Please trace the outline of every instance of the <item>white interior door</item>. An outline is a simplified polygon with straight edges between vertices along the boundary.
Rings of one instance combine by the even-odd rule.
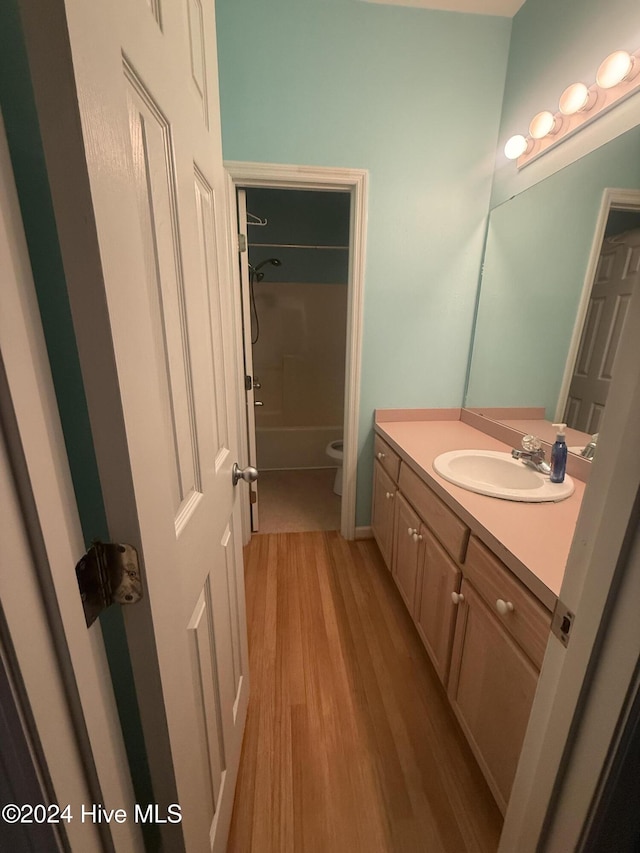
[[[568,396],[564,419],[571,427],[593,434],[598,432],[612,377],[613,367],[622,329],[628,308],[631,295],[640,277],[640,228],[603,241]]]
[[[239,507],[231,470],[238,457],[234,328],[227,242],[230,238],[221,151],[214,10],[213,0],[119,0],[97,4],[92,0],[57,0],[44,11],[36,0],[23,0],[23,13],[38,108],[106,511],[112,539],[136,545],[142,559],[145,590],[144,601],[126,611],[125,621],[153,785],[162,811],[172,802],[182,806],[182,823],[162,827],[166,850],[225,850],[248,696],[248,670]]]
[[[258,468],[256,437],[256,427],[255,410],[256,404],[260,402],[256,400],[255,391],[260,389],[258,378],[254,376],[252,336],[253,332],[251,313],[250,273],[249,266],[246,190],[238,189],[237,194],[238,228],[239,234],[244,240],[245,249],[239,253],[240,273],[242,300],[243,348],[244,353],[247,427],[249,465]],[[254,481],[250,487],[251,515],[251,530],[256,533],[259,529],[259,513],[258,482]]]

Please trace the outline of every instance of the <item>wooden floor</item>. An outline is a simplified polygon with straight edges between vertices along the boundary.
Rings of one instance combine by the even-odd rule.
[[[373,540],[347,542],[336,532],[255,535],[245,553],[250,652],[251,698],[228,849],[228,853],[415,853],[495,852],[503,821],[449,708],[444,693]]]

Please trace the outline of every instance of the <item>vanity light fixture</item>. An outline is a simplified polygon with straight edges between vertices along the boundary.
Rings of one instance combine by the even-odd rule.
[[[597,91],[590,89],[583,83],[573,83],[564,90],[559,100],[559,109],[562,114],[566,116],[572,116],[579,112],[587,112],[593,107],[597,98]]]
[[[598,69],[596,76],[596,81],[597,85],[604,89],[609,89],[623,82],[632,80],[637,74],[640,69],[640,64],[637,59],[626,51],[622,50],[618,50],[609,55],[601,64]]]
[[[514,135],[505,143],[504,152],[506,157],[511,160],[516,160],[530,150],[532,146],[531,141],[526,139],[523,135]]]
[[[589,86],[582,82],[571,83],[562,93],[559,100],[558,110],[555,114],[547,110],[537,113],[530,122],[528,135],[514,135],[507,142],[504,149],[506,158],[517,161],[517,167],[521,168],[616,105],[629,96],[640,91],[640,50],[630,53],[624,50],[616,50],[604,59],[598,69],[595,82]]]
[[[535,140],[541,139],[548,135],[554,135],[559,131],[562,125],[562,121],[561,117],[557,117],[549,111],[545,110],[537,114],[532,120],[529,126],[529,134]]]

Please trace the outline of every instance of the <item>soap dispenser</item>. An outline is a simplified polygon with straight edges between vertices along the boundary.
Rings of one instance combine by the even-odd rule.
[[[551,449],[551,459],[550,463],[551,467],[550,480],[553,483],[563,483],[566,469],[567,455],[567,447],[565,437],[566,424],[552,424],[557,430],[556,440]]]

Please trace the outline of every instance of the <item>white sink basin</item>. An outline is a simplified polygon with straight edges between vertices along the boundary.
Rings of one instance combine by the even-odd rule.
[[[551,483],[548,475],[544,475],[504,452],[480,450],[462,450],[448,452],[440,455],[433,462],[434,470],[446,480],[470,491],[485,495],[514,501],[535,502],[559,501],[568,498],[574,491],[574,481],[566,475],[562,484]]]

